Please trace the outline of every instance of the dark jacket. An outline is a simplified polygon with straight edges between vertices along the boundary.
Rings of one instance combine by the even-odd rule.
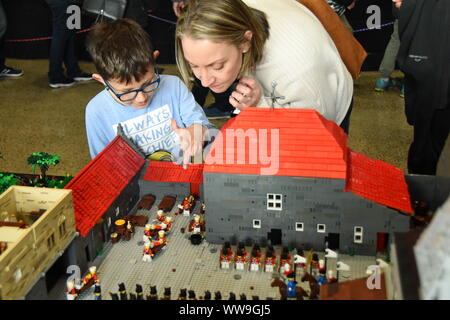
[[[403,2],[399,17],[399,33],[401,44],[397,58],[400,69],[405,73],[405,106],[408,123],[414,125],[417,118],[426,119],[432,117],[434,110],[447,108],[449,106],[450,84],[450,0],[409,0]]]

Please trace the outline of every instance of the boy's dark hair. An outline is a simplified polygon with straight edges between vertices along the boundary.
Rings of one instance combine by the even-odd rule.
[[[89,34],[87,40],[87,49],[91,56],[98,72],[105,80],[116,79],[127,84],[133,80],[140,81],[142,76],[147,73],[149,64],[154,64],[153,53],[154,49],[149,36],[146,31],[141,28],[139,24],[129,19],[119,19],[112,22],[106,22],[98,24],[94,28]]]

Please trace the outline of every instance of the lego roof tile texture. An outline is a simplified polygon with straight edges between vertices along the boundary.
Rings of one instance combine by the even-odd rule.
[[[173,182],[186,183],[203,184],[203,164],[189,164],[187,169],[183,169],[183,167],[174,163],[170,162],[156,161],[151,161],[149,164],[145,174],[143,178],[144,181],[165,182]]]
[[[145,163],[145,159],[130,147],[121,137],[117,136],[114,140],[85,167],[77,174],[64,189],[72,189],[75,215],[76,226],[81,236],[85,237],[104,213]]]
[[[400,210],[406,213],[413,213],[410,197],[404,174],[401,170],[387,163],[366,157],[366,156],[356,152],[349,152],[348,178],[347,178],[345,191],[349,191],[364,198],[395,209]]]
[[[272,152],[279,152],[278,170],[268,174],[279,176],[292,176],[345,179],[347,168],[346,162],[347,152],[346,142],[347,136],[335,123],[326,119],[313,109],[282,109],[246,108],[236,117],[230,120],[222,127],[221,134],[216,139],[206,160],[205,172],[244,174],[263,174],[264,170],[259,170],[270,166],[267,162],[269,157],[273,156]],[[236,137],[246,137],[246,143],[240,147],[240,143]],[[275,145],[277,133],[279,137],[279,146]]]

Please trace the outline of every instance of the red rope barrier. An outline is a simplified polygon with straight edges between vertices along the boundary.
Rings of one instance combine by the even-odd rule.
[[[53,38],[50,36],[46,36],[48,37],[43,37],[24,39],[8,39],[4,41],[6,42],[15,43],[28,42],[41,41],[46,40],[50,40]],[[88,32],[94,28],[92,27],[75,32],[78,34]]]

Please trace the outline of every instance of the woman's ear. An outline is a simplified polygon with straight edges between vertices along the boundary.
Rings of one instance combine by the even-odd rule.
[[[153,58],[155,62],[160,54],[160,51],[158,50],[154,50],[153,53]]]
[[[94,73],[93,75],[92,73],[92,78],[97,81],[101,83],[102,85],[106,86],[105,82],[104,81],[104,80],[100,74],[98,74]]]
[[[242,47],[243,53],[244,53],[248,52],[251,46],[251,42],[253,35],[252,31],[248,30],[243,34],[246,41],[245,41]]]

